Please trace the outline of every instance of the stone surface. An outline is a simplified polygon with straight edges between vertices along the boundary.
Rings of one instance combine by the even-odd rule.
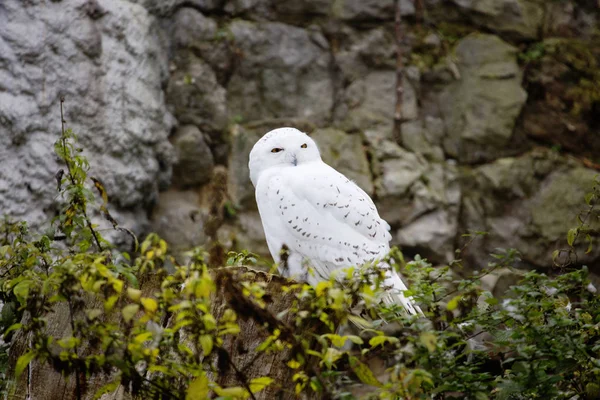
[[[249,169],[248,165],[249,153],[256,142],[265,132],[258,132],[243,128],[237,125],[232,128],[231,137],[231,149],[229,161],[229,166],[228,189],[232,201],[235,206],[242,209],[256,209],[256,204],[254,196],[254,188],[249,177]]]
[[[375,185],[377,197],[376,203],[381,216],[397,230],[392,242],[428,257],[435,262],[448,262],[453,258],[454,240],[458,231],[458,216],[461,193],[456,166],[451,162],[431,163],[421,156],[407,151],[392,142],[385,142],[376,156],[379,160]]]
[[[513,37],[524,39],[537,39],[544,20],[544,2],[533,0],[451,0],[456,4],[468,12],[468,17],[474,22],[494,31],[501,32]]]
[[[179,66],[171,75],[166,92],[170,107],[180,123],[196,125],[205,132],[219,132],[225,129],[228,122],[227,115],[226,91],[218,82],[214,72],[206,62],[190,53],[181,54]]]
[[[122,210],[120,223],[139,232],[148,222],[142,211],[156,201],[159,186],[168,184],[172,159],[167,138],[174,121],[166,108],[162,87],[167,76],[168,57],[156,19],[140,5],[120,0],[100,2],[77,0],[66,2],[22,2],[18,0],[5,0],[0,7],[0,187],[0,211],[16,219],[23,218],[36,225],[46,222],[54,212],[56,183],[53,176],[61,168],[53,154],[53,144],[60,134],[60,117],[59,98],[65,96],[65,120],[77,135],[90,161],[90,175],[100,178],[104,184],[117,214]]]
[[[547,39],[532,49],[539,51],[538,58],[533,61],[527,71],[525,80],[531,94],[516,130],[539,142],[553,146],[594,160],[600,151],[600,138],[597,120],[597,111],[598,103],[596,99],[599,88],[597,84],[600,80],[600,45],[595,41],[586,41],[570,39]]]
[[[446,153],[462,162],[468,163],[492,160],[502,154],[509,146],[517,118],[527,98],[527,94],[521,86],[522,74],[516,62],[516,48],[491,35],[470,35],[459,42],[455,51],[460,75],[460,79],[447,87],[440,97],[440,107],[446,123],[446,136],[444,140],[444,148]]]
[[[202,132],[195,125],[188,125],[178,128],[172,140],[177,156],[177,161],[173,167],[173,171],[172,184],[183,187],[196,186],[208,182],[211,178],[214,165],[214,161],[213,156]]]
[[[185,7],[179,8],[173,17],[173,31],[170,37],[177,46],[191,46],[197,41],[204,41],[214,39],[217,33],[218,26],[215,21],[205,16],[200,12],[193,8]]]
[[[365,131],[376,127],[387,131],[386,137],[391,135],[396,97],[396,72],[391,71],[374,71],[369,73],[363,78],[352,82],[344,91],[342,104],[336,112],[336,118],[340,120],[339,125],[348,131]],[[415,120],[418,116],[418,109],[416,93],[410,81],[405,75],[403,82],[404,89],[403,100],[403,116],[405,120]]]
[[[332,11],[334,16],[346,20],[362,21],[365,20],[393,20],[395,11],[394,2],[381,1],[377,0],[333,0]],[[415,10],[413,2],[409,0],[400,0],[400,6],[402,15],[410,15],[414,14]]]
[[[351,135],[339,130],[329,128],[327,129],[319,129],[311,133],[311,136],[316,142],[318,146],[323,160],[328,164],[340,172],[353,181],[365,191],[369,194],[373,194],[373,186],[369,162],[366,153],[361,136],[355,134]]]
[[[201,206],[201,200],[199,194],[195,191],[179,191],[171,189],[160,194],[157,204],[152,214],[152,219],[151,230],[159,234],[177,254],[188,250],[196,246],[203,245],[207,239],[203,231],[204,225],[204,221],[208,212],[206,208]]]
[[[311,35],[307,30],[281,23],[254,23],[236,20],[229,27],[235,44],[239,51],[239,62],[227,86],[229,111],[230,117],[243,121],[249,121],[270,118],[285,118],[298,117],[308,119],[320,124],[329,119],[333,105],[333,83],[329,68],[331,57],[328,48],[320,47],[327,42],[318,31]]]
[[[474,265],[485,265],[489,259],[489,254],[497,248],[514,248],[520,251],[524,266],[547,267],[552,265],[552,250],[566,246],[566,233],[569,229],[577,226],[577,214],[585,208],[584,195],[592,190],[593,178],[598,172],[583,167],[551,152],[538,150],[516,158],[503,158],[492,163],[478,167],[473,170],[465,169],[462,173],[463,195],[460,230],[464,232],[473,231],[489,232],[486,236],[473,242],[469,247],[468,257]],[[600,249],[594,248],[590,254],[584,256],[585,246],[580,252],[579,261],[597,270],[600,257]]]

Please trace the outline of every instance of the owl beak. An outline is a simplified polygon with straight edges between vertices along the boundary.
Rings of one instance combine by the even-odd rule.
[[[297,157],[294,153],[292,160],[292,164],[295,166],[297,166]]]

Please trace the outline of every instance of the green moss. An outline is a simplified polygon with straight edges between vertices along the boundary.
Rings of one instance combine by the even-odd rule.
[[[591,111],[595,103],[600,102],[600,63],[598,57],[600,50],[599,45],[579,40],[567,39],[545,41],[546,54],[555,62],[566,65],[569,69],[562,77],[566,83],[571,83],[572,85],[564,94],[565,99],[570,102],[570,113],[574,116],[578,116],[583,113]]]

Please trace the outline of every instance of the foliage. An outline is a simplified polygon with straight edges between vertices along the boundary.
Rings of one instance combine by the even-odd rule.
[[[56,145],[56,154],[67,164],[67,172],[57,174],[58,190],[64,206],[53,222],[54,234],[32,235],[24,222],[4,221],[0,243],[0,295],[6,307],[18,309],[16,316],[6,319],[5,341],[20,340],[29,346],[11,366],[12,382],[5,382],[8,391],[25,374],[33,360],[51,365],[57,371],[75,376],[77,398],[82,398],[86,379],[102,375],[105,384],[95,395],[113,392],[120,384],[137,398],[150,399],[248,399],[275,384],[284,392],[291,390],[291,396],[317,393],[319,398],[349,399],[357,397],[386,399],[467,398],[480,399],[597,398],[600,386],[600,299],[584,268],[566,270],[553,277],[534,271],[523,273],[523,279],[501,303],[482,287],[480,279],[500,268],[511,268],[520,257],[516,251],[499,249],[488,266],[469,279],[457,279],[452,271],[461,266],[460,251],[451,266],[435,267],[420,257],[406,263],[398,250],[393,251],[388,261],[411,281],[411,296],[427,307],[426,317],[405,315],[399,307],[382,301],[387,289],[382,286],[383,270],[372,265],[341,271],[337,278],[312,286],[291,281],[283,284],[283,293],[293,298],[289,311],[273,314],[265,284],[230,272],[258,259],[250,252],[228,254],[228,267],[213,271],[208,269],[202,248],[189,251],[187,263],[180,264],[170,253],[165,241],[151,233],[133,254],[119,251],[104,240],[89,216],[88,207],[96,203],[94,193],[86,186],[89,166],[75,146],[75,135],[65,130]],[[294,385],[291,389],[273,378],[239,370],[224,344],[240,333],[241,317],[256,321],[267,337],[253,350],[258,354],[286,353],[284,361],[270,370],[286,369]],[[48,320],[62,310],[69,318],[69,327],[59,336],[49,333]],[[102,198],[100,211],[118,228],[108,211],[106,194],[98,180],[93,181]],[[236,382],[221,383],[220,373],[234,369]],[[584,224],[568,237],[569,246],[586,233]],[[597,194],[586,198],[593,216]],[[385,365],[381,373],[372,367],[377,361]]]

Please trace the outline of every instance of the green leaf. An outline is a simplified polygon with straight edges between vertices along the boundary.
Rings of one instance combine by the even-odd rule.
[[[567,234],[567,242],[569,246],[573,246],[573,244],[577,235],[578,231],[578,228],[570,228]]]
[[[349,360],[350,361],[350,365],[353,371],[359,379],[362,382],[368,385],[379,387],[383,386],[379,380],[375,376],[371,370],[367,365],[363,363],[356,357],[351,356]]]
[[[209,381],[207,377],[203,374],[194,380],[190,384],[187,390],[186,396],[185,400],[204,400],[209,398]]]
[[[216,393],[220,396],[225,397],[231,397],[235,399],[246,399],[249,397],[249,393],[242,387],[241,387],[218,388],[218,387],[214,389]]]
[[[251,380],[249,384],[250,390],[253,394],[254,394],[263,390],[273,382],[273,379],[269,377],[259,377],[261,378],[256,378]]]
[[[16,285],[13,289],[14,294],[21,303],[23,303],[26,299],[28,297],[29,289],[31,285],[32,281],[28,279],[27,280],[23,280]]]
[[[436,351],[437,337],[434,333],[430,332],[422,332],[419,338],[420,343],[427,348],[430,353]]]
[[[121,384],[120,377],[118,379],[103,386],[94,394],[93,400],[96,400],[100,398],[105,394],[113,392],[118,389],[119,385]]]
[[[122,309],[122,314],[125,321],[128,322],[132,320],[138,311],[140,307],[138,304],[129,304]]]
[[[483,392],[476,392],[475,395],[475,399],[478,400],[489,400],[489,398],[487,394]]]
[[[204,356],[208,356],[212,351],[213,347],[213,339],[211,335],[201,335],[199,338],[200,343],[203,351]]]
[[[142,292],[141,290],[129,287],[127,289],[127,294],[130,299],[134,301],[139,301],[141,297]]]
[[[386,342],[395,343],[399,341],[398,339],[394,337],[384,336],[376,336],[372,338],[371,338],[369,342],[369,344],[372,348],[377,346],[385,344]]]
[[[15,368],[15,377],[18,378],[29,364],[36,356],[37,354],[34,350],[30,350],[18,358]]]
[[[453,297],[447,304],[447,309],[448,311],[452,311],[454,310],[458,307],[459,303],[462,298],[462,295],[460,295]]]
[[[22,328],[23,324],[21,323],[16,323],[12,325],[11,325],[4,333],[5,336],[9,334],[11,332]]]
[[[158,303],[154,299],[150,298],[141,298],[141,302],[146,312],[151,313],[153,313],[157,311],[158,307]]]

